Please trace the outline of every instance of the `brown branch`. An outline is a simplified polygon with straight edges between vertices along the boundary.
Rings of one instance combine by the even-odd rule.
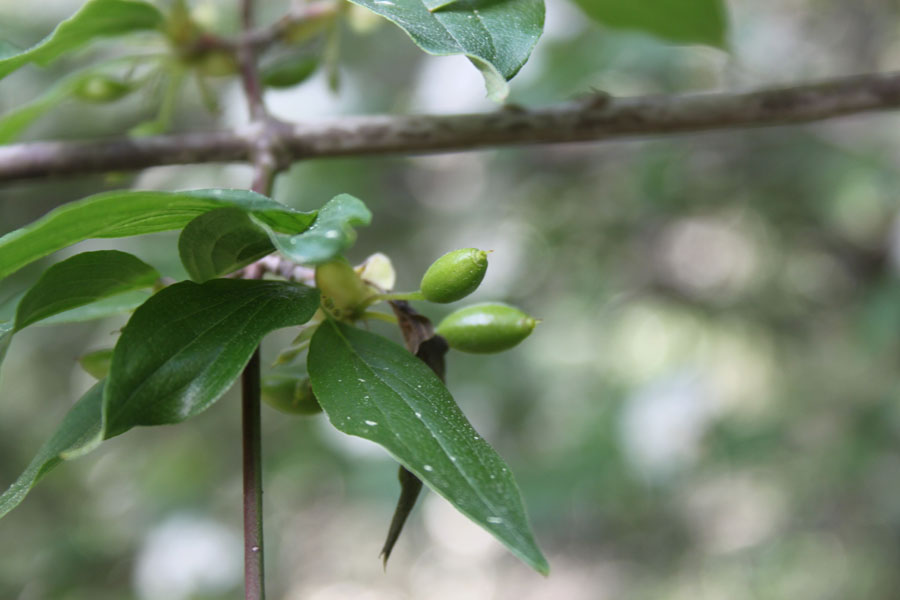
[[[447,152],[499,146],[596,141],[762,126],[798,124],[867,112],[900,108],[900,73],[884,73],[841,78],[813,84],[754,92],[610,98],[601,94],[565,105],[533,110],[506,109],[484,114],[344,117],[321,122],[292,124],[265,122],[267,144],[292,160],[315,158]],[[254,129],[240,132],[195,133],[138,139],[109,139],[81,142],[37,142],[0,147],[0,181],[91,172],[103,172],[172,164],[251,161],[259,151],[259,122]]]
[[[296,28],[318,20],[331,18],[339,11],[340,2],[332,0],[320,0],[295,7],[276,22],[267,27],[252,31],[244,36],[242,42],[252,46],[258,53],[277,42],[291,36],[291,32]]]

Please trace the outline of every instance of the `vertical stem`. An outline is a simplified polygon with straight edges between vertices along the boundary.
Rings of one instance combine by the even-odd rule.
[[[245,580],[245,600],[265,600],[264,568],[261,443],[261,412],[260,351],[257,347],[242,376],[243,499],[244,509]],[[268,115],[262,97],[262,86],[260,81],[254,48],[247,40],[246,34],[252,30],[254,0],[241,0],[241,18],[245,40],[239,48],[241,78],[252,121],[259,126],[253,157],[254,172],[252,190],[269,196],[278,167],[273,150],[273,142],[267,126]]]
[[[243,493],[244,540],[245,560],[245,600],[265,600],[264,571],[262,491],[260,387],[260,353],[258,347],[242,374]]]
[[[238,49],[241,77],[245,95],[248,103],[252,121],[264,121],[266,117],[266,112],[262,97],[262,86],[259,76],[255,49],[245,38]],[[249,33],[253,27],[253,10],[254,4],[253,0],[241,0],[241,17],[244,34]]]

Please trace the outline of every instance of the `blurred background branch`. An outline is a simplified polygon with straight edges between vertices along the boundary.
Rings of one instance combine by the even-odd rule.
[[[601,91],[561,106],[531,110],[512,105],[491,113],[455,115],[381,116],[357,116],[312,123],[281,123],[234,132],[194,133],[131,139],[104,139],[93,141],[23,143],[0,148],[0,181],[40,177],[134,169],[174,164],[247,161],[257,150],[260,135],[274,136],[295,160],[402,153],[407,154],[443,152],[514,145],[579,142],[749,127],[795,124],[900,107],[900,73],[887,73],[838,78],[818,83],[743,93],[720,93],[613,98]]]

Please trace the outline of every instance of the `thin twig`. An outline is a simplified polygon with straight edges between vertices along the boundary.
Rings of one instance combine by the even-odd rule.
[[[261,421],[261,394],[260,351],[258,347],[242,375],[242,420],[244,488],[245,600],[265,600],[263,531]],[[263,100],[254,47],[245,42],[238,50],[242,83],[249,108],[251,120],[255,126],[262,126],[251,156],[254,167],[252,190],[265,195],[270,195],[278,165],[272,156],[269,137],[266,133],[265,125],[267,113]],[[241,11],[242,31],[249,32],[253,27],[254,0],[241,0]]]
[[[270,26],[252,31],[243,37],[243,43],[250,45],[258,52],[262,51],[277,42],[291,35],[292,30],[298,27],[320,19],[328,18],[336,14],[340,5],[339,1],[329,0],[320,0],[315,2],[310,2],[294,8],[280,19]]]
[[[242,438],[243,460],[243,503],[245,562],[245,600],[265,600],[262,494],[261,440],[261,422],[260,353],[258,347],[242,374]]]
[[[266,121],[261,135],[259,122],[245,131],[196,133],[135,139],[116,138],[82,142],[37,142],[0,147],[0,181],[142,168],[159,165],[219,162],[248,162],[258,155],[261,138],[271,150],[277,148],[280,168],[287,160],[373,155],[431,153],[517,145],[597,141],[762,126],[798,124],[867,112],[900,109],[900,72],[840,78],[814,84],[744,93],[723,93],[615,98],[599,95],[563,105],[533,110],[501,110],[487,113],[444,116],[433,115],[344,117],[320,122],[289,124]]]

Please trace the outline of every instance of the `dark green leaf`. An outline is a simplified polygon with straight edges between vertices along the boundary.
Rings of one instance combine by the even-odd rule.
[[[117,435],[135,426],[178,423],[205,410],[225,392],[239,375],[264,335],[275,329],[303,324],[313,316],[319,305],[319,296],[316,290],[295,283],[276,281],[214,279],[203,284],[186,281],[165,288],[137,309],[123,331],[115,348],[105,395],[104,408],[106,437]]]
[[[11,55],[8,50],[0,55],[0,79],[29,62],[45,65],[69,51],[78,47],[95,38],[122,35],[135,31],[159,29],[164,21],[164,17],[152,4],[133,0],[89,0],[76,14],[59,24],[49,35],[32,47]]]
[[[428,53],[436,55],[465,54],[484,75],[489,97],[501,101],[508,93],[507,83],[524,65],[542,32],[544,23],[544,0],[539,0],[350,0],[355,3],[383,16],[405,30],[417,45]]]
[[[320,325],[312,340],[308,360],[308,368],[315,394],[333,425],[339,430],[379,443],[404,466],[463,513],[503,542],[513,553],[539,572],[547,574],[549,567],[533,537],[516,483],[502,459],[472,428],[439,378],[422,362],[401,347],[377,335],[329,320]]]
[[[234,271],[273,252],[275,249],[266,232],[252,221],[245,211],[231,207],[227,207],[214,210],[195,218],[183,230],[179,237],[178,248],[182,263],[193,280],[201,283],[208,280]]]
[[[641,31],[671,41],[683,43],[699,43],[719,47],[726,46],[727,13],[723,0],[647,0],[633,1],[611,0],[574,0],[589,15],[600,23],[611,27]]]
[[[341,194],[333,198],[320,209],[315,220],[308,230],[298,235],[288,235],[272,234],[272,239],[277,249],[288,258],[297,263],[311,265],[324,263],[340,255],[355,242],[356,236],[353,226],[363,226],[371,223],[371,214],[363,202],[356,198],[347,194]]]
[[[160,276],[154,268],[130,254],[114,250],[81,253],[50,267],[20,301],[17,309],[15,327],[17,331],[35,322],[121,293],[152,287]]]
[[[306,230],[315,217],[315,213],[306,213],[294,210],[266,197],[247,190],[219,190],[214,189],[177,192],[143,191],[116,191],[99,194],[68,204],[56,209],[37,221],[0,238],[0,280],[33,261],[77,242],[91,238],[125,237],[181,228],[198,215],[226,206],[233,206],[252,214],[257,220],[276,231],[287,233],[298,233]]]
[[[19,504],[38,481],[48,472],[63,460],[81,455],[94,448],[100,442],[101,422],[101,406],[103,395],[104,381],[96,384],[73,406],[51,438],[42,446],[35,457],[20,476],[0,497],[0,519]]]

